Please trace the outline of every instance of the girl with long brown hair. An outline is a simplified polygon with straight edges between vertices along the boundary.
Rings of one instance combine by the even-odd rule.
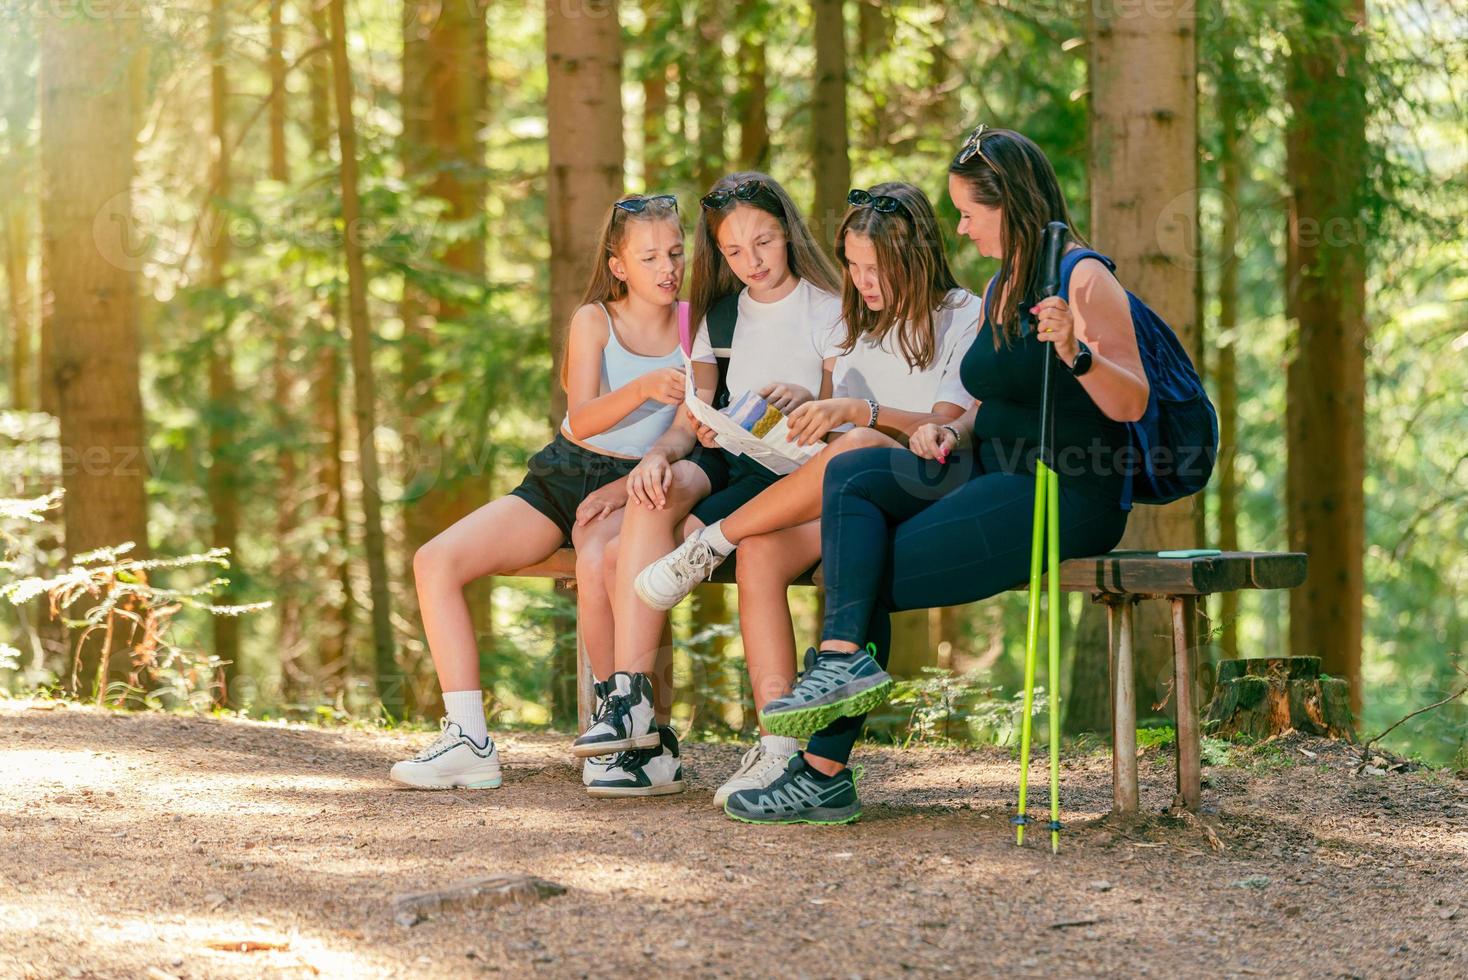
[[[684,272],[684,234],[673,196],[627,196],[610,206],[603,220],[593,269],[582,302],[569,323],[563,375],[569,409],[553,441],[531,459],[525,480],[507,495],[486,504],[434,537],[414,554],[413,567],[423,623],[447,710],[439,737],[419,755],[392,766],[391,779],[418,788],[493,788],[500,784],[500,759],[486,724],[475,634],[463,590],[472,580],[529,566],[546,558],[569,541],[600,568],[601,545],[615,528],[614,520],[578,528],[575,510],[590,493],[627,475],[675,421],[685,392],[678,322],[686,314],[678,300]]]
[[[831,460],[854,449],[905,446],[916,432],[959,418],[972,402],[958,376],[959,365],[977,332],[980,298],[959,287],[950,270],[932,204],[918,187],[895,181],[852,192],[835,241],[845,275],[842,295],[844,333],[835,369],[833,397],[800,405],[790,415],[791,436],[805,445],[832,433],[830,443],[805,465],[722,520],[714,522],[642,571],[635,584],[640,597],[655,608],[671,608],[709,575],[737,546],[740,622],[756,710],[789,690],[794,679],[796,650],[787,595],[788,585],[819,560],[822,479]],[[780,776],[798,746],[794,739],[766,733],[714,796],[718,807],[734,792],[761,789]]]

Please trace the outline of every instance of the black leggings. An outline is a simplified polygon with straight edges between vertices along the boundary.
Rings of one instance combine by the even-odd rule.
[[[875,644],[877,660],[885,667],[890,651],[890,612],[970,603],[1020,585],[1029,579],[1035,478],[1032,473],[1000,471],[997,454],[985,447],[977,458],[969,452],[951,455],[946,465],[920,458],[906,449],[874,448],[850,451],[831,460],[825,475],[821,525],[826,598],[823,640]],[[1120,541],[1128,517],[1117,502],[1080,491],[1060,480],[1060,551],[1061,559],[1107,553]],[[864,723],[864,716],[841,719],[811,737],[807,752],[845,764]]]

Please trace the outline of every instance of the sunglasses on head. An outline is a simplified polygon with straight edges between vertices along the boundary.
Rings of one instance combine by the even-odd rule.
[[[739,183],[735,188],[712,191],[701,199],[702,208],[709,210],[721,210],[735,200],[750,202],[763,193],[773,198],[773,193],[762,180],[752,178]]]
[[[888,214],[903,210],[902,202],[898,198],[884,195],[872,195],[869,191],[862,189],[853,189],[848,193],[847,202],[850,206],[859,208],[868,207],[879,213]]]
[[[678,206],[676,197],[670,193],[648,196],[636,196],[615,202],[615,208],[629,213],[636,214],[642,213],[650,207],[666,206],[677,212]]]
[[[982,152],[981,141],[986,132],[992,132],[986,125],[981,123],[971,132],[957,156],[956,163],[965,164],[976,155],[993,169],[994,165]]]

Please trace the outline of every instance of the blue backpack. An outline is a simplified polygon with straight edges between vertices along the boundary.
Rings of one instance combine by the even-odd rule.
[[[1216,411],[1190,358],[1173,330],[1139,298],[1127,291],[1139,352],[1150,389],[1148,404],[1141,420],[1126,423],[1133,449],[1126,466],[1128,478],[1122,504],[1125,509],[1134,501],[1145,504],[1166,504],[1201,491],[1206,486],[1216,462],[1219,446],[1219,427]],[[1084,258],[1096,258],[1114,272],[1114,261],[1090,249],[1076,249],[1062,256],[1060,297],[1069,302],[1069,281],[1076,264]]]

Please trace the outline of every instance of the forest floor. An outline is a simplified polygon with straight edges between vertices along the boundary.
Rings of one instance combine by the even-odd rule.
[[[393,977],[654,975],[824,977],[953,976],[1468,977],[1468,779],[1423,769],[1356,775],[1356,753],[1342,744],[1290,736],[1235,753],[1229,765],[1208,767],[1202,819],[1165,817],[1172,780],[1168,750],[1149,749],[1141,762],[1144,821],[1125,827],[1108,823],[1109,758],[1102,754],[1070,758],[1062,771],[1066,828],[1058,857],[1042,841],[1016,849],[1009,824],[1017,766],[1004,750],[863,748],[863,820],[844,828],[756,827],[732,823],[711,807],[711,791],[738,762],[738,745],[687,745],[688,793],[643,801],[591,801],[560,736],[511,734],[500,738],[506,785],[498,791],[417,792],[393,787],[387,767],[425,742],[425,735],[148,714],[124,715],[49,703],[0,701],[0,977]],[[392,897],[479,876],[524,873],[552,880],[567,892],[528,905],[435,914],[411,927],[394,922]],[[1038,762],[1039,808],[1045,806],[1044,761]]]

